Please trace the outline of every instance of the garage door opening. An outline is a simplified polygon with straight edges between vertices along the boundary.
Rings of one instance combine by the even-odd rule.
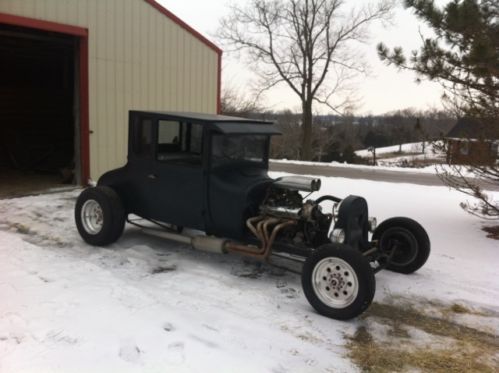
[[[79,102],[79,39],[74,36],[53,32],[37,30],[10,25],[0,24],[0,110],[0,196],[26,194],[40,190],[64,185],[81,183],[80,157]]]

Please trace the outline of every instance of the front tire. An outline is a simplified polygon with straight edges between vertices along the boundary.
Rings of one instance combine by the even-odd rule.
[[[119,196],[112,188],[105,186],[99,186],[85,189],[78,198],[75,209],[75,220],[78,231],[83,240],[88,243],[95,246],[105,246],[115,242],[121,235],[124,229],[126,215],[123,205]]]
[[[315,310],[325,316],[340,320],[347,320],[358,316],[368,308],[374,298],[375,288],[375,279],[373,271],[367,259],[359,252],[346,245],[338,244],[326,244],[317,249],[305,262],[302,273],[302,285],[306,298]]]
[[[409,274],[414,272],[421,268],[426,262],[430,254],[430,248],[431,246],[429,237],[425,229],[417,222],[409,218],[401,217],[396,217],[383,221],[374,232],[372,239],[378,241],[378,247],[381,252],[387,254],[391,252],[393,245],[397,245],[392,258],[388,264],[386,269],[403,274]]]

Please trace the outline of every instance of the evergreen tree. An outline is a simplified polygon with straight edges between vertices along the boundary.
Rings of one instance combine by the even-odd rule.
[[[413,51],[410,58],[405,57],[402,47],[397,47],[391,50],[382,43],[378,45],[378,53],[381,59],[402,68],[414,70],[422,76],[442,83],[446,89],[448,96],[459,108],[464,113],[473,117],[495,119],[499,118],[499,2],[495,0],[454,0],[448,3],[443,9],[439,9],[433,0],[405,0],[406,6],[413,10],[418,18],[430,26],[435,33],[435,37],[424,39],[423,44],[419,51]]]
[[[435,37],[425,38],[419,51],[413,51],[409,59],[405,56],[402,47],[397,47],[391,50],[382,44],[378,44],[378,53],[381,59],[400,68],[413,70],[421,76],[441,83],[446,90],[447,99],[454,104],[460,116],[468,116],[478,120],[477,131],[472,136],[477,139],[499,140],[499,2],[495,0],[452,0],[442,9],[438,8],[433,0],[405,0],[406,6],[414,11],[417,17],[429,25],[435,33]],[[449,186],[478,199],[477,203],[462,203],[463,208],[472,213],[483,217],[499,219],[499,201],[495,201],[482,190],[478,179],[485,180],[485,183],[499,185],[499,167],[497,163],[487,165],[477,162],[466,167],[476,178],[468,178],[462,167],[451,164],[440,169],[439,175]]]

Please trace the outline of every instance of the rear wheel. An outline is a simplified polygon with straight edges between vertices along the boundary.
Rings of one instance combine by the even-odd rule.
[[[401,217],[388,219],[380,224],[373,234],[373,240],[378,240],[378,247],[381,253],[388,255],[394,250],[393,254],[386,268],[392,271],[405,274],[409,274],[415,272],[425,264],[430,254],[430,241],[427,233],[423,227],[417,222],[409,218]]]
[[[375,279],[373,271],[367,259],[359,252],[346,245],[336,244],[328,244],[322,246],[313,253],[305,262],[302,273],[302,284],[305,295],[310,304],[321,314],[328,317],[341,320],[351,319],[359,315],[369,307],[373,299],[375,291]]]
[[[75,209],[75,221],[79,232],[84,241],[92,245],[99,246],[104,246],[115,242],[121,235],[124,229],[125,219],[125,211],[119,196],[112,188],[104,186],[85,189],[78,198]]]

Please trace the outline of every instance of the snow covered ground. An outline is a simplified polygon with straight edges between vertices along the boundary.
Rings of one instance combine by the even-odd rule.
[[[410,143],[402,144],[402,153],[422,153],[423,149],[423,143],[419,142],[414,143]],[[377,148],[376,151],[377,155],[389,154],[399,152],[400,148],[400,145],[392,145],[394,146],[381,147]],[[355,151],[355,154],[361,157],[371,157],[372,153],[366,149],[364,149]],[[435,150],[431,143],[427,142],[425,148],[425,153],[428,155],[434,154]]]
[[[439,164],[445,162],[445,157],[440,150],[431,143],[426,141],[423,148],[423,142],[417,142],[415,143],[410,143],[402,144],[402,146],[397,145],[377,148],[376,151],[378,165],[381,166],[395,167],[399,166],[410,165],[416,162],[423,163],[437,163]],[[355,154],[363,158],[372,159],[372,153],[367,149],[363,149],[361,150],[355,151]],[[432,165],[424,167],[422,169],[430,170],[435,168]]]
[[[396,154],[399,150],[399,145],[377,148],[376,151],[378,163],[375,169],[393,171],[425,173],[435,174],[436,170],[434,164],[416,168],[402,167],[398,165],[405,160],[410,161],[415,160],[434,159],[439,157],[433,145],[429,143],[426,144],[424,153],[422,152],[423,144],[419,142],[417,143],[408,143],[402,145],[402,153]],[[281,159],[275,159],[271,162],[281,163],[304,164],[338,167],[344,167],[362,169],[367,168],[372,170],[373,166],[368,165],[339,163],[340,162],[315,162]],[[372,159],[372,153],[366,149],[354,151],[357,156],[364,158]]]
[[[371,170],[395,171],[400,172],[413,173],[436,174],[437,170],[433,165],[417,168],[402,167],[398,167],[393,165],[377,165],[377,166],[358,164],[352,164],[336,162],[324,162],[302,161],[297,160],[275,159],[271,159],[271,162],[276,163],[281,163],[302,165],[325,166],[333,167],[338,168],[342,168]]]
[[[327,319],[316,314],[303,296],[298,275],[235,256],[221,256],[197,252],[185,246],[142,235],[136,228],[127,227],[124,236],[108,248],[91,248],[80,239],[73,222],[73,207],[79,191],[67,192],[0,201],[0,372],[311,372],[348,372],[359,370],[349,358],[347,338],[355,333],[361,325],[372,324],[371,318],[344,322]],[[486,238],[482,228],[483,222],[463,212],[457,205],[465,197],[446,188],[332,178],[324,178],[321,192],[343,197],[350,194],[362,195],[368,199],[371,213],[380,219],[403,215],[419,220],[428,230],[432,243],[432,253],[426,266],[413,275],[405,276],[385,271],[378,273],[375,303],[384,304],[397,299],[405,299],[416,304],[460,304],[478,311],[474,315],[454,316],[462,322],[482,330],[499,331],[499,280],[497,273],[499,262],[499,242]]]

